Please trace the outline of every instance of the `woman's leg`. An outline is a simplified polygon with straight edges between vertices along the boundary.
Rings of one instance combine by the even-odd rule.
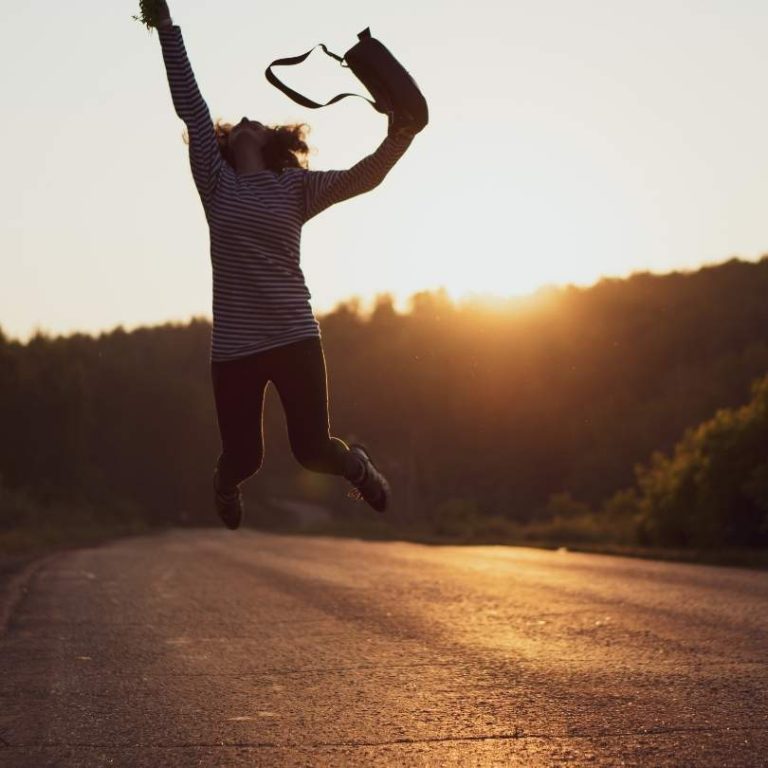
[[[261,355],[255,355],[237,360],[212,363],[211,370],[214,395],[222,446],[221,454],[218,460],[218,487],[222,492],[232,489],[259,470],[263,457],[263,436],[262,419],[264,395],[268,379],[265,362]]]
[[[329,424],[326,367],[320,338],[313,338],[288,345],[275,350],[271,363],[270,377],[278,392],[284,409],[292,452],[298,461],[307,469],[318,472],[344,476],[349,478],[361,472],[359,460],[349,452],[347,445],[343,441],[330,436]]]
[[[286,416],[290,444],[295,457],[307,469],[318,472],[343,476],[353,484],[360,496],[378,511],[383,512],[389,503],[390,491],[388,481],[373,463],[366,450],[361,446],[349,447],[339,439],[330,436],[325,362],[320,339],[314,338],[281,347],[266,353],[269,357],[269,378],[275,385],[281,399]]]

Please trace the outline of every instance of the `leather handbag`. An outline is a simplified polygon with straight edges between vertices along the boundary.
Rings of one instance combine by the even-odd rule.
[[[298,104],[314,109],[327,106],[350,96],[358,96],[365,99],[379,112],[390,116],[390,133],[404,127],[414,134],[420,131],[428,124],[428,108],[425,98],[411,75],[382,43],[371,35],[370,29],[366,28],[358,36],[358,42],[342,57],[328,50],[324,44],[319,45],[326,54],[351,70],[373,96],[372,100],[358,94],[345,93],[339,94],[323,104],[311,100],[284,84],[273,72],[274,67],[300,64],[311,54],[314,48],[302,55],[274,60],[264,72],[267,80]]]

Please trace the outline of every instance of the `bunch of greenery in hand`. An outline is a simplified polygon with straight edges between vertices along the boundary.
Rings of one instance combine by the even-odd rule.
[[[140,16],[133,16],[134,19],[141,22],[149,29],[155,28],[159,26],[163,23],[167,23],[171,21],[170,11],[166,0],[140,0]]]

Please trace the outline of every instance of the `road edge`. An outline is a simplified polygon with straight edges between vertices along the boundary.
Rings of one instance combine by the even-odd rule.
[[[6,635],[14,612],[27,593],[29,584],[39,571],[56,557],[58,553],[37,558],[27,563],[7,578],[4,583],[0,583],[0,637]]]

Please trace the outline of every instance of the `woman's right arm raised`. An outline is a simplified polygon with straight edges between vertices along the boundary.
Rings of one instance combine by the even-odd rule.
[[[180,28],[173,24],[167,4],[161,1],[157,28],[174,107],[177,114],[186,124],[189,138],[189,151],[192,174],[199,193],[204,203],[209,202],[213,195],[223,163],[209,109],[200,92],[186,52]]]

